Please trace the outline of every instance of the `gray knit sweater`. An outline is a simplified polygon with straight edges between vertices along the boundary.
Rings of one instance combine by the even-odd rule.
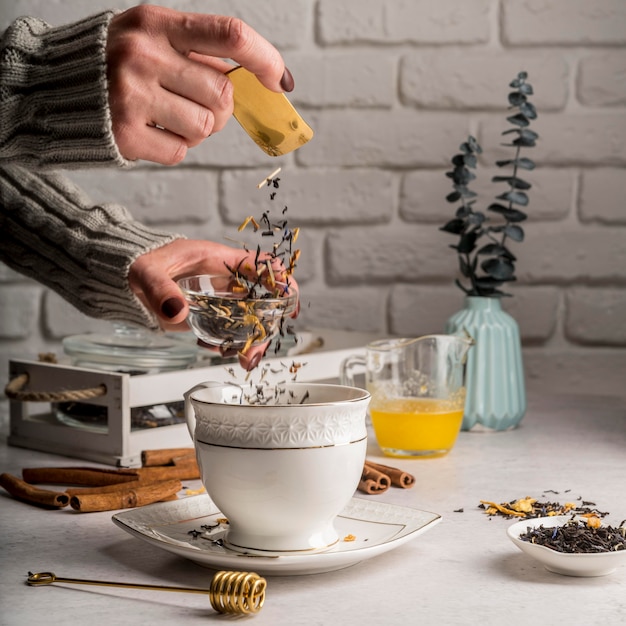
[[[22,18],[12,24],[0,40],[0,260],[15,270],[51,288],[82,312],[92,317],[129,322],[156,328],[156,319],[130,290],[128,283],[128,268],[139,255],[181,237],[149,228],[134,220],[125,208],[117,204],[93,205],[85,194],[57,170],[84,167],[110,166],[125,167],[130,165],[119,152],[114,140],[108,103],[105,50],[108,25],[114,13],[105,12],[70,25],[54,28],[36,18]]]

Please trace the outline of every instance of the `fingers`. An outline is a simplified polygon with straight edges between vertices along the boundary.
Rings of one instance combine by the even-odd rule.
[[[293,89],[291,74],[285,75],[285,67],[282,57],[275,47],[240,19],[228,16],[182,13],[165,9],[168,14],[166,25],[168,37],[172,46],[186,57],[192,52],[214,57],[229,58],[256,74],[260,81],[271,90],[279,92]]]
[[[177,285],[167,274],[163,274],[157,269],[147,264],[142,271],[136,272],[132,285],[139,289],[147,305],[162,321],[162,325],[167,325],[167,329],[172,329],[176,326],[185,322],[188,312],[188,306]]]
[[[249,372],[254,369],[259,365],[271,342],[268,341],[262,344],[256,344],[249,348],[245,354],[239,353],[239,362],[242,368]]]
[[[113,132],[116,139],[116,143],[121,153],[127,160],[134,161],[140,159],[166,165],[174,165],[179,163],[185,158],[190,144],[180,136],[165,130],[140,122],[136,124],[113,122]]]
[[[109,101],[114,136],[121,153],[129,160],[143,159],[170,165],[180,162],[185,156],[188,148],[196,145],[213,133],[222,129],[230,117],[233,109],[232,83],[223,73],[224,62],[207,63],[185,58],[167,44],[154,40],[145,32],[129,32],[127,24],[112,21],[107,42]]]
[[[154,121],[164,128],[185,138],[190,146],[195,145],[213,133],[217,132],[223,128],[232,114],[233,108],[233,85],[223,72],[218,70],[213,63],[206,63],[173,54],[169,62],[160,68],[159,73],[161,97],[154,101]]]
[[[262,344],[256,344],[248,349],[248,350],[244,355],[236,350],[222,350],[214,346],[207,344],[200,340],[197,341],[198,345],[213,352],[219,352],[222,357],[231,357],[238,356],[239,363],[244,370],[250,371],[256,368],[260,363],[269,348],[270,342],[267,341]]]
[[[233,111],[233,85],[224,73],[233,66],[222,59],[229,58],[253,72],[269,88],[275,91],[293,90],[293,80],[277,50],[265,39],[239,19],[230,17],[181,12],[162,7],[139,5],[115,16],[109,27],[107,43],[107,69],[109,85],[109,102],[115,139],[122,155],[129,160],[144,159],[172,166],[183,160],[188,149],[224,127]]]

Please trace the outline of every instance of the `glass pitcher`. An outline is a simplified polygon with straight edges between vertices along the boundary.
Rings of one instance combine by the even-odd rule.
[[[396,457],[429,458],[445,455],[452,449],[461,427],[465,402],[465,372],[466,354],[474,342],[470,338],[448,335],[430,335],[417,338],[384,339],[367,344],[364,356],[356,355],[348,357],[341,365],[341,384],[354,386],[355,370],[364,368],[367,389],[372,396],[369,413],[379,446],[385,455]]]

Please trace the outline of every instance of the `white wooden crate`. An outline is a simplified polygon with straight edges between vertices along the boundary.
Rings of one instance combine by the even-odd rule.
[[[23,360],[10,360],[10,380],[25,372],[29,376],[28,389],[46,392],[91,388],[104,384],[107,390],[105,395],[80,402],[107,408],[107,427],[100,432],[64,424],[58,420],[54,408],[50,403],[10,401],[10,430],[8,444],[121,467],[136,467],[141,465],[141,451],[152,449],[192,446],[192,441],[185,424],[179,424],[131,430],[131,408],[148,407],[182,401],[184,392],[200,382],[209,381],[234,381],[228,366],[223,364],[150,374],[137,375]],[[304,355],[269,358],[262,361],[276,371],[283,370],[279,377],[286,378],[284,367],[294,361],[304,364],[297,372],[298,382],[338,381],[341,362],[349,355],[363,353],[361,347],[319,352]],[[241,382],[241,374],[236,379]]]

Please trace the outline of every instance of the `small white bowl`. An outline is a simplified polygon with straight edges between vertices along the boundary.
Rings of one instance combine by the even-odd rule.
[[[531,543],[520,539],[520,535],[526,533],[528,528],[537,528],[542,525],[546,528],[550,528],[563,525],[571,520],[571,516],[553,516],[522,520],[510,526],[507,530],[508,536],[519,549],[543,564],[545,568],[552,572],[564,575],[582,577],[592,577],[603,576],[613,572],[621,564],[626,563],[626,550],[598,553],[563,553],[541,545]]]

